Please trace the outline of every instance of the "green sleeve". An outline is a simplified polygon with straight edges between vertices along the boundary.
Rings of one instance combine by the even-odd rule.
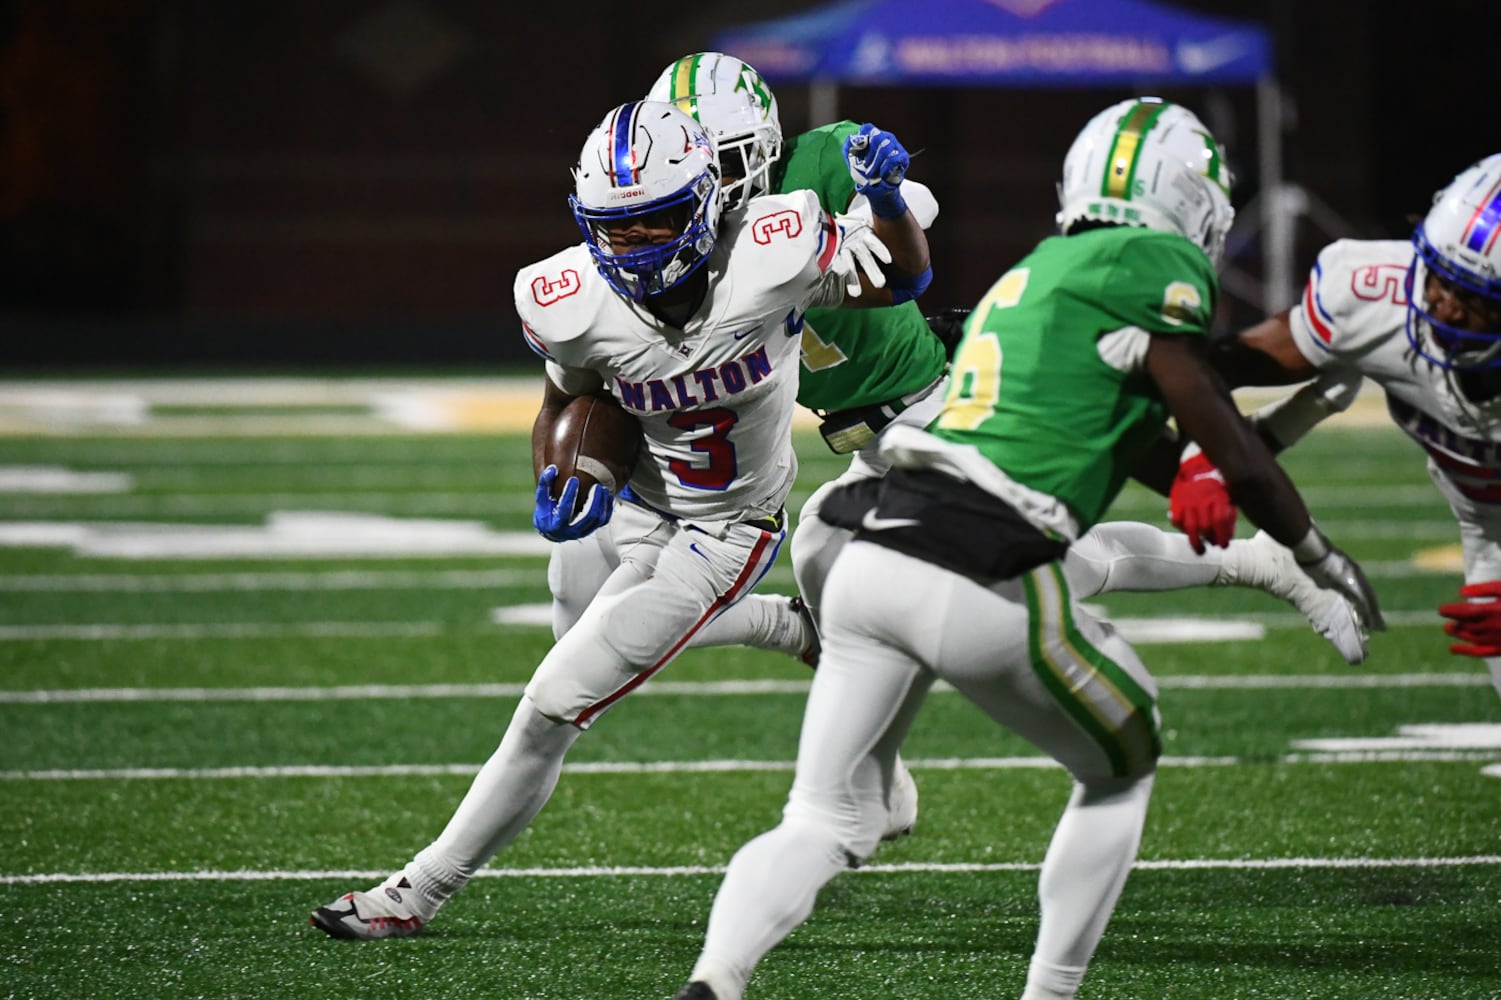
[[[841,121],[802,133],[792,138],[784,149],[781,160],[781,174],[774,187],[778,193],[807,188],[814,191],[825,210],[835,214],[845,212],[854,195],[854,182],[850,175],[843,151],[844,138],[858,131],[859,126],[851,121]]]

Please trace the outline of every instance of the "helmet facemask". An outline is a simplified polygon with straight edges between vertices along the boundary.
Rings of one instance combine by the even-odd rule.
[[[723,185],[724,204],[727,211],[737,209],[751,198],[771,191],[771,171],[781,154],[781,137],[778,133],[761,130],[755,133],[734,136],[720,135],[716,140],[719,149],[722,174],[725,179]]]

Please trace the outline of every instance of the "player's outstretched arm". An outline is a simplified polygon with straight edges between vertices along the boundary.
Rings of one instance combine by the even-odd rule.
[[[1303,381],[1317,375],[1317,369],[1301,352],[1294,341],[1290,323],[1290,311],[1284,310],[1232,336],[1216,340],[1210,358],[1213,366],[1231,387],[1284,385]]]
[[[1303,499],[1248,421],[1238,412],[1223,381],[1215,373],[1204,356],[1201,342],[1189,336],[1153,335],[1145,366],[1184,435],[1197,442],[1205,455],[1220,471],[1232,498],[1253,522],[1293,552],[1300,565],[1318,585],[1338,591],[1353,603],[1368,628],[1377,631],[1385,627],[1376,597],[1358,564],[1333,545],[1313,523]]]

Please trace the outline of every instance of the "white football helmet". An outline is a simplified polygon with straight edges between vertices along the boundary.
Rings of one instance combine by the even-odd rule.
[[[1501,318],[1501,152],[1484,158],[1459,174],[1449,185],[1435,195],[1433,206],[1412,237],[1415,255],[1407,277],[1407,338],[1419,355],[1443,368],[1459,371],[1501,367],[1501,328],[1484,331],[1461,329],[1434,318],[1427,303],[1427,277],[1431,274],[1449,284],[1455,293]],[[1422,335],[1426,327],[1432,341]]]
[[[1232,178],[1221,147],[1198,118],[1184,107],[1152,97],[1121,101],[1093,117],[1078,135],[1065,157],[1062,181],[1058,186],[1060,206],[1057,221],[1065,234],[1081,221],[1140,226],[1180,234],[1199,246],[1217,267],[1220,261],[1225,241],[1235,216],[1230,200]]]
[[[587,138],[574,171],[576,190],[569,203],[600,273],[618,293],[637,301],[677,286],[704,264],[717,239],[722,197],[717,151],[708,130],[675,105],[658,102],[629,102],[611,110]],[[617,253],[610,234],[638,222],[657,228],[668,220],[680,234],[668,243],[638,245]]]
[[[739,178],[723,183],[726,209],[739,208],[748,198],[771,191],[771,169],[780,157],[783,141],[776,98],[759,72],[739,59],[720,52],[701,52],[679,58],[664,69],[647,94],[647,100],[673,102],[709,129],[716,139],[724,175]]]

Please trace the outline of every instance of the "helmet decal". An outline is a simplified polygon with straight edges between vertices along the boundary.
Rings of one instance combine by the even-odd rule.
[[[1107,158],[1108,167],[1104,172],[1101,194],[1108,197],[1127,198],[1131,196],[1132,185],[1138,162],[1138,155],[1143,134],[1150,130],[1166,106],[1161,103],[1139,102],[1122,120]]]
[[[703,125],[713,136],[724,170],[724,200],[726,209],[736,208],[755,195],[772,190],[772,168],[779,160],[783,142],[776,98],[761,74],[744,61],[722,52],[699,52],[676,59],[663,70],[647,94],[647,100],[671,103]]]
[[[610,161],[613,166],[611,181],[614,187],[628,187],[639,183],[639,170],[632,141],[640,107],[640,103],[628,103],[612,111],[613,121],[608,130],[610,137]],[[649,147],[645,152],[649,154]]]
[[[1501,233],[1501,176],[1498,176],[1484,196],[1480,200],[1479,204],[1464,230],[1463,241],[1467,248],[1477,253],[1487,254],[1495,247],[1498,233]]]
[[[1184,107],[1151,96],[1119,102],[1094,116],[1077,135],[1066,156],[1059,191],[1058,223],[1065,234],[1082,223],[1147,227],[1189,238],[1217,266],[1235,213],[1230,200],[1232,177],[1218,143],[1194,114]]]

